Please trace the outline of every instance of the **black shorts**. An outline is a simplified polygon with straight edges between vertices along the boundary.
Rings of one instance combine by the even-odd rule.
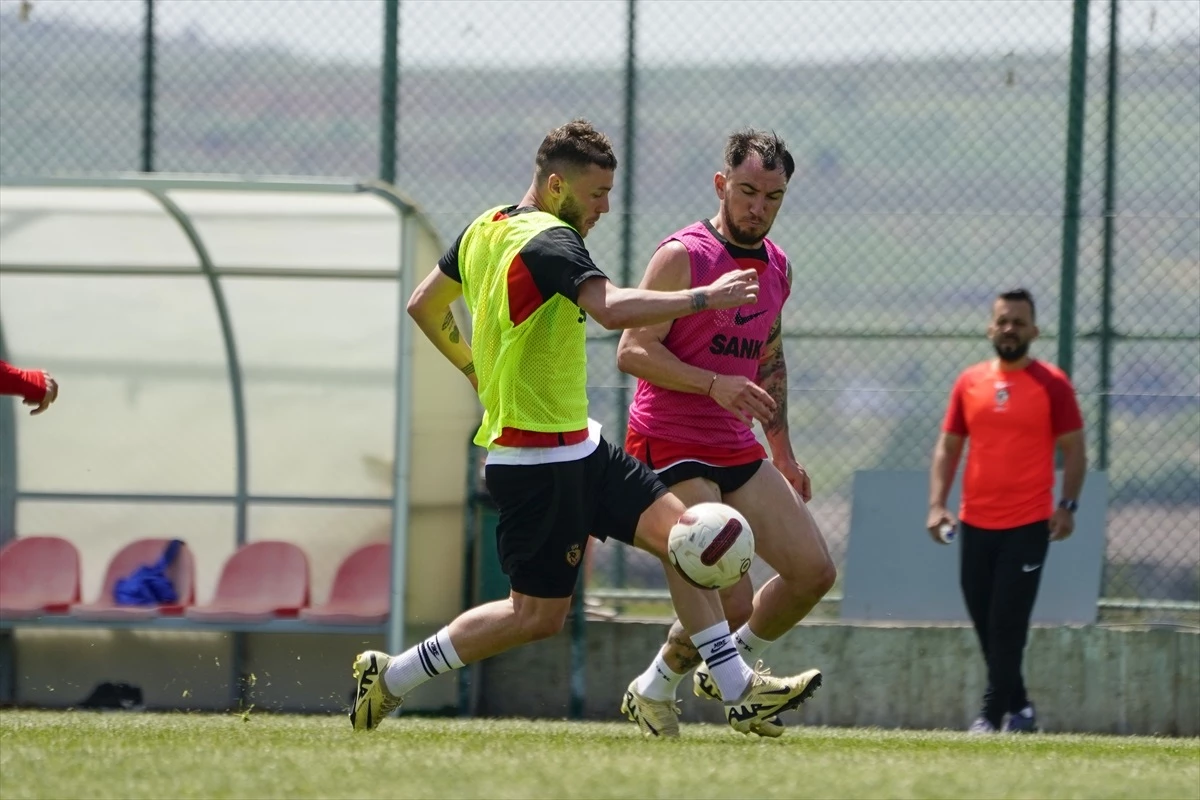
[[[714,466],[695,461],[682,461],[659,472],[658,477],[666,486],[670,487],[694,478],[704,478],[716,484],[723,495],[733,492],[745,485],[757,472],[764,462],[760,459],[743,465],[724,467]]]
[[[502,568],[515,592],[539,598],[563,598],[573,593],[589,535],[605,541],[609,537],[631,545],[642,513],[669,490],[649,468],[602,438],[596,450],[587,457],[574,461],[535,465],[486,465],[484,474],[488,490],[499,511],[497,546]]]

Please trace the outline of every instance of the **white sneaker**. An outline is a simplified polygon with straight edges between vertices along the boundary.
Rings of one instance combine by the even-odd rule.
[[[998,730],[987,718],[980,716],[974,720],[968,728],[967,733],[971,735],[983,735],[996,734]]]
[[[665,701],[646,698],[636,691],[636,679],[628,686],[620,709],[629,720],[636,722],[645,737],[679,737],[678,717],[681,710],[674,700]]]
[[[391,655],[377,651],[365,651],[357,656],[353,665],[353,674],[356,681],[356,695],[349,716],[354,730],[372,730],[380,724],[382,720],[402,704],[402,698],[391,694],[387,689],[383,679],[383,674],[391,660]]]
[[[693,683],[693,693],[698,697],[711,700],[721,701],[722,697],[719,689],[713,680],[706,664],[702,663],[694,672]],[[751,724],[750,732],[766,738],[777,738],[783,735],[786,729],[780,718],[777,714],[776,716]]]
[[[754,727],[770,720],[782,712],[797,707],[811,696],[822,683],[822,674],[818,669],[812,669],[795,676],[784,678],[773,677],[760,659],[754,667],[755,675],[743,697],[733,702],[726,702],[726,716],[729,723],[735,730],[744,734],[755,733]]]

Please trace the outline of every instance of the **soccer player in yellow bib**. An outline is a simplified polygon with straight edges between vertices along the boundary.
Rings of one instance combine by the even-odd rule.
[[[614,286],[591,259],[583,240],[608,208],[617,162],[609,138],[582,119],[551,130],[537,151],[533,182],[518,203],[489,209],[469,224],[410,298],[407,311],[434,345],[476,387],[485,412],[474,442],[488,449],[484,479],[499,510],[497,542],[501,565],[511,584],[510,597],[469,609],[425,641],[398,655],[366,650],[354,662],[357,691],[350,717],[355,730],[371,730],[402,703],[403,696],[433,677],[560,632],[566,619],[589,537],[612,538],[650,552],[662,562],[677,615],[721,691],[730,725],[740,732],[802,702],[821,682],[818,670],[782,679],[748,665],[733,643],[718,593],[693,587],[669,565],[666,552],[669,531],[686,508],[647,467],[601,437],[599,424],[589,419],[586,389],[586,315],[610,330],[650,325],[710,309],[734,308],[756,302],[759,282],[755,270],[737,270],[695,290],[664,292]],[[462,336],[450,305],[462,295],[471,314],[472,342]],[[646,736],[679,735],[673,717],[665,730],[644,719],[638,723]]]

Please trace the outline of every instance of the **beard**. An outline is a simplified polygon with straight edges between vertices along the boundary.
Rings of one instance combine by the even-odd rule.
[[[581,237],[585,235],[584,227],[585,217],[584,211],[581,205],[572,194],[567,193],[564,197],[557,215],[560,219],[573,227],[576,231],[580,233]]]
[[[993,347],[999,358],[1003,361],[1010,363],[1020,361],[1028,353],[1030,342],[1024,342],[1014,339],[1003,339],[999,338],[993,341]]]
[[[753,233],[737,225],[732,219],[726,209],[722,209],[721,214],[730,242],[736,245],[749,249],[759,246],[770,231],[770,224],[760,234]]]

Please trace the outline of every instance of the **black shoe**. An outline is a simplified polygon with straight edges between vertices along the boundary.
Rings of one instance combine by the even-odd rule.
[[[1022,710],[1009,715],[1003,729],[1007,733],[1035,733],[1039,731],[1035,709],[1031,703]]]

